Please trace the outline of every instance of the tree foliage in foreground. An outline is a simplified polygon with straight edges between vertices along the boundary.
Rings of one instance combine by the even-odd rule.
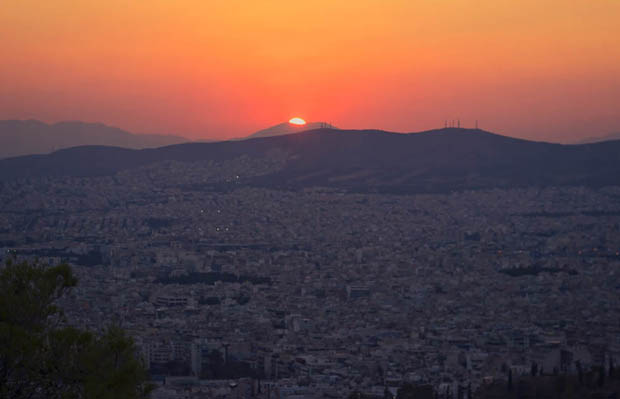
[[[117,327],[110,327],[100,335],[65,325],[62,311],[55,305],[55,301],[78,283],[69,265],[63,264],[53,267],[24,262],[19,263],[8,263],[0,269],[0,398],[20,398],[99,399],[118,398],[135,399],[148,397],[151,388],[146,382],[146,372],[137,357],[133,340]]]

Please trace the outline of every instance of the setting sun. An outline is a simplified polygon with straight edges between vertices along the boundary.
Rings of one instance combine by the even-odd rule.
[[[295,125],[305,125],[306,123],[306,121],[301,118],[297,117],[296,117],[289,120],[289,123]]]

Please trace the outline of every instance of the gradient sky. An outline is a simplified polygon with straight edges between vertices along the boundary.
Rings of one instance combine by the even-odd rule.
[[[513,136],[542,140],[563,141],[620,131],[620,0],[245,0],[5,0],[0,5],[0,119],[80,120],[104,123],[142,133],[177,133],[193,138],[220,138],[246,135],[254,131],[298,116],[313,121],[327,121],[344,128],[375,128],[406,132],[442,127],[445,120],[460,118],[462,126],[471,127],[478,118],[481,128]]]

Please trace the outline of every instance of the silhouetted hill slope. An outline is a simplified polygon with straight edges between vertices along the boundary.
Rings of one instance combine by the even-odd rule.
[[[48,153],[59,149],[85,145],[103,145],[130,148],[151,148],[180,143],[189,141],[182,137],[161,135],[139,134],[133,134],[117,128],[99,124],[76,122],[62,122],[54,124],[48,124],[34,120],[6,120],[0,122],[0,158],[32,154]]]
[[[616,133],[614,133],[603,136],[597,137],[592,137],[581,140],[576,143],[577,144],[582,144],[595,143],[607,141],[620,140],[620,132]]]
[[[357,191],[400,192],[404,193],[516,186],[545,185],[581,185],[598,186],[620,183],[620,141],[581,145],[564,145],[526,141],[493,134],[478,130],[456,129],[443,129],[421,133],[399,134],[380,131],[353,131],[318,129],[297,134],[248,140],[211,143],[189,143],[153,149],[137,150],[103,147],[81,147],[58,151],[52,154],[0,160],[0,179],[56,175],[87,176],[111,174],[126,169],[167,160],[186,162],[205,160],[224,161],[246,156],[254,158],[268,158],[276,149],[289,155],[285,167],[273,173],[239,182],[253,185],[289,188],[327,186]]]
[[[242,139],[247,139],[267,137],[286,135],[290,134],[299,133],[304,131],[320,129],[328,125],[323,122],[310,122],[304,125],[296,125],[286,122],[279,124],[256,132]],[[333,128],[333,125],[328,127]]]

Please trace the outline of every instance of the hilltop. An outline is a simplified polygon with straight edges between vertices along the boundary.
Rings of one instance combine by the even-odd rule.
[[[310,130],[314,130],[328,127],[329,128],[334,129],[333,126],[324,122],[310,122],[303,125],[298,125],[292,124],[288,122],[284,122],[270,127],[265,129],[260,130],[242,139],[250,139],[257,138],[278,136],[291,134],[298,133]]]
[[[190,141],[185,138],[177,136],[146,134],[133,134],[118,128],[96,123],[87,123],[75,121],[62,122],[50,124],[35,120],[5,120],[0,122],[0,158],[14,157],[24,155],[49,153],[60,149],[78,146],[93,145],[115,146],[138,149],[143,148],[153,148]]]
[[[136,150],[97,146],[79,147],[58,151],[48,155],[27,156],[0,161],[0,179],[46,176],[85,176],[108,175],[124,170],[165,161],[174,161],[188,163],[202,161],[222,162],[245,158],[269,160],[275,150],[286,154],[286,161],[281,168],[263,175],[241,180],[235,184],[243,184],[295,189],[319,186],[355,191],[404,193],[472,189],[496,187],[569,185],[601,186],[615,184],[620,173],[620,140],[598,144],[566,145],[521,140],[479,130],[448,128],[419,133],[403,134],[372,130],[351,130],[317,129],[296,134],[247,140],[210,143],[188,143],[152,149]]]

